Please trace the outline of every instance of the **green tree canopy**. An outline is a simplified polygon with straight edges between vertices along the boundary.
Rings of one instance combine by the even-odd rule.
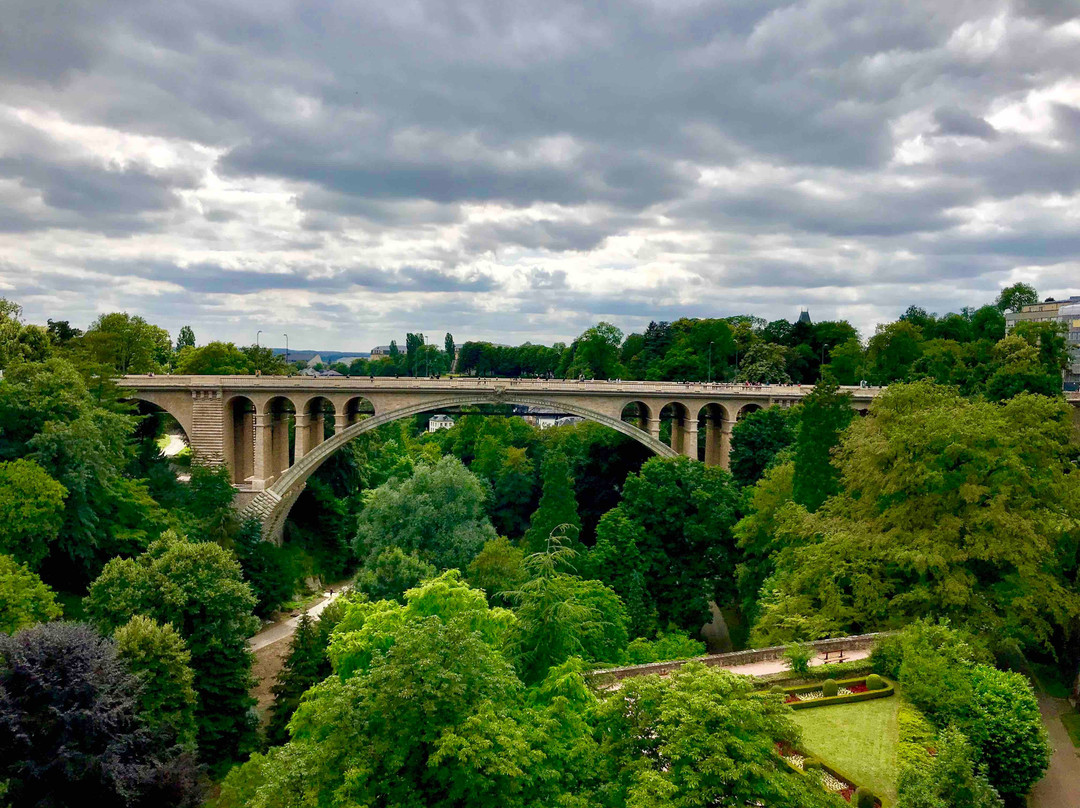
[[[10,634],[37,623],[59,618],[62,613],[52,590],[32,571],[25,565],[8,555],[0,554],[0,633]]]
[[[368,494],[364,509],[360,514],[354,545],[360,558],[375,558],[389,546],[396,546],[408,553],[416,552],[420,559],[439,568],[465,568],[487,542],[497,536],[485,511],[487,492],[480,480],[453,457],[444,457],[432,466],[422,465],[406,480],[391,480]]]
[[[200,347],[186,346],[179,351],[176,362],[176,371],[181,374],[196,375],[249,375],[255,373],[255,365],[248,356],[232,343],[216,341]]]
[[[751,412],[736,423],[732,431],[730,459],[731,473],[737,483],[742,486],[751,485],[759,479],[778,453],[782,451],[794,442],[796,434],[792,410],[774,406],[766,409]]]
[[[169,732],[153,730],[140,713],[138,699],[141,684],[118,656],[115,646],[85,624],[59,623],[31,627],[11,637],[0,634],[0,783],[7,785],[3,795],[12,806],[67,806],[80,804],[137,808],[145,806],[171,806],[193,808],[201,803],[201,782],[191,754]]]
[[[840,391],[834,379],[827,378],[814,387],[813,391],[803,399],[799,408],[799,420],[794,457],[793,498],[810,511],[816,511],[827,499],[839,490],[839,473],[830,456],[853,417],[850,394]]]
[[[952,389],[921,382],[892,387],[871,406],[871,417],[857,420],[843,436],[837,458],[843,490],[812,518],[803,519],[792,548],[778,555],[778,570],[755,634],[763,643],[791,637],[792,620],[804,620],[811,633],[828,635],[894,627],[922,614],[938,615],[987,633],[1003,646],[1052,647],[1055,636],[1080,614],[1080,601],[1075,588],[1076,550],[1080,536],[1080,480],[1073,467],[1071,413],[1064,401],[1024,394],[1001,405],[967,400]]]
[[[171,342],[168,332],[161,328],[146,322],[142,317],[119,312],[100,315],[78,341],[93,362],[106,366],[116,375],[139,374],[160,371],[168,364],[171,352]]]
[[[1039,302],[1037,292],[1033,286],[1022,282],[1018,282],[1001,290],[996,301],[996,306],[1000,312],[1020,312],[1024,306],[1033,305]]]
[[[581,522],[578,512],[576,495],[568,461],[564,454],[556,450],[547,452],[541,465],[541,474],[543,482],[542,493],[538,507],[531,517],[529,528],[525,535],[525,545],[533,552],[543,551],[547,546],[548,539],[552,532],[564,525],[564,534],[572,543],[580,537]]]
[[[810,780],[790,773],[775,750],[777,741],[797,742],[799,732],[781,698],[771,694],[755,693],[751,679],[693,662],[665,677],[645,676],[625,679],[616,693],[602,702],[598,712],[597,731],[602,742],[597,764],[603,767],[601,778],[618,793],[613,804],[650,808],[757,804],[811,807],[836,805],[835,799]]]
[[[245,640],[259,625],[251,613],[256,601],[248,585],[243,581],[240,567],[233,554],[212,542],[191,542],[168,531],[136,559],[112,559],[92,584],[85,602],[87,613],[103,632],[112,632],[124,625],[134,615],[144,615],[160,623],[170,623],[185,640],[191,655],[195,691],[198,695],[196,718],[199,749],[202,759],[220,764],[247,750],[254,738],[250,714],[251,658]]]
[[[709,600],[728,603],[734,596],[735,543],[731,532],[737,517],[738,493],[730,474],[722,469],[682,458],[653,458],[645,463],[638,474],[631,474],[626,479],[618,512],[640,529],[633,534],[641,539],[642,576],[648,588],[647,604],[655,604],[661,626],[671,622],[695,633],[709,617]]]
[[[50,544],[56,539],[63,524],[65,488],[50,476],[37,464],[29,460],[21,459],[0,464],[0,553],[6,553],[35,569],[48,553]]]
[[[140,680],[139,711],[150,727],[167,729],[182,745],[193,747],[195,740],[195,717],[196,695],[193,685],[194,676],[190,666],[191,658],[183,639],[170,624],[160,625],[144,615],[134,615],[130,621],[116,630],[114,637],[118,656]]]

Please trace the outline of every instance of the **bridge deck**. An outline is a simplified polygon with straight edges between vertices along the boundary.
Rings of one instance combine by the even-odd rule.
[[[584,380],[586,381],[480,377],[450,377],[442,379],[374,377],[317,378],[296,376],[225,376],[132,375],[119,378],[118,385],[125,388],[154,389],[224,389],[321,391],[361,393],[366,390],[382,392],[447,392],[488,391],[499,388],[524,392],[602,395],[675,395],[728,396],[743,398],[783,398],[804,396],[813,390],[813,385],[749,385],[730,383]],[[871,400],[885,388],[876,387],[841,387],[858,399]]]

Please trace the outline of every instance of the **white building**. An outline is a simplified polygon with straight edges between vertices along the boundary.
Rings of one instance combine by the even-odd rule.
[[[455,424],[454,420],[449,416],[442,414],[436,414],[431,417],[428,422],[428,432],[433,433],[440,430],[452,428]]]

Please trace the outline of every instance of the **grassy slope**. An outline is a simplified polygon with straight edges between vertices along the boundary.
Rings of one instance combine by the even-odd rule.
[[[897,696],[865,702],[808,709],[794,712],[794,719],[802,729],[803,738],[802,748],[856,781],[892,802],[896,800],[896,750],[898,734],[897,715],[900,700]]]

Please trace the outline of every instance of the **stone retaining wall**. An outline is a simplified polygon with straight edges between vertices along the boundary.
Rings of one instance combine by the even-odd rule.
[[[709,655],[688,660],[682,660],[594,670],[588,675],[599,684],[607,684],[631,677],[655,674],[667,674],[681,667],[688,662],[699,662],[707,665],[727,668],[780,659],[789,646],[776,646],[772,647]],[[877,638],[887,635],[885,633],[872,633],[814,641],[806,644],[821,653],[829,652],[862,650],[872,647]]]

